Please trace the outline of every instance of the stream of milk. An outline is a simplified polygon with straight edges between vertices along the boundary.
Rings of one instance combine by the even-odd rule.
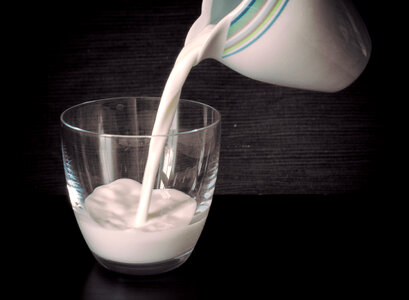
[[[177,57],[176,62],[169,76],[162,94],[153,129],[146,166],[144,174],[140,201],[135,221],[135,227],[139,227],[146,222],[148,209],[153,188],[160,160],[171,124],[175,115],[183,85],[191,69],[200,62],[200,54],[205,43],[213,33],[214,25],[207,25],[200,34],[183,48]]]

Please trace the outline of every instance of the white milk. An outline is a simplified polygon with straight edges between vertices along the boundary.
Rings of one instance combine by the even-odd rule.
[[[153,138],[151,139],[146,167],[144,171],[143,183],[142,187],[141,198],[134,225],[137,227],[142,225],[146,222],[150,199],[159,165],[160,160],[166,141],[166,136],[170,129],[178,104],[182,87],[192,67],[200,62],[200,53],[203,49],[205,43],[211,36],[215,34],[213,25],[208,25],[198,36],[187,44],[181,51],[171,72],[164,89],[158,109],[152,134]]]
[[[204,226],[208,211],[195,215],[196,201],[182,192],[172,189],[153,190],[148,215],[148,220],[143,227],[133,228],[135,214],[137,210],[142,185],[134,180],[122,178],[106,185],[98,187],[85,200],[85,210],[78,207],[73,210],[82,233],[91,251],[103,259],[125,263],[149,263],[158,262],[173,258],[192,250],[196,243]]]
[[[196,243],[203,228],[208,210],[195,215],[196,207],[196,201],[182,192],[172,189],[153,190],[154,184],[159,164],[166,141],[166,136],[169,131],[177,108],[182,87],[192,67],[199,63],[200,53],[209,37],[214,34],[213,25],[209,25],[194,39],[189,42],[181,51],[171,72],[162,95],[152,134],[147,161],[142,184],[130,179],[123,178],[97,188],[85,200],[85,210],[78,207],[74,209],[79,226],[90,249],[97,255],[108,260],[125,263],[150,263],[163,261],[191,251]]]

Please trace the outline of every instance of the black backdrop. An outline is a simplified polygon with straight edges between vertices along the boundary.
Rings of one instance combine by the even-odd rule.
[[[188,261],[181,268],[161,276],[131,279],[104,273],[97,265],[81,236],[67,200],[59,137],[59,116],[64,109],[87,100],[117,96],[140,95],[159,96],[188,30],[200,12],[200,0],[94,0],[24,1],[3,4],[4,35],[7,39],[2,43],[4,72],[2,87],[11,91],[2,102],[2,128],[3,179],[3,202],[12,206],[3,209],[6,257],[6,286],[14,295],[37,294],[44,299],[133,299],[139,296],[164,299],[207,299],[215,295],[270,295],[301,293],[315,295],[367,295],[370,290],[378,293],[386,285],[382,277],[394,273],[384,269],[396,256],[392,232],[404,227],[387,219],[399,210],[388,210],[386,203],[395,199],[387,188],[390,182],[396,190],[398,172],[386,172],[388,164],[400,170],[401,154],[389,141],[397,136],[401,142],[403,136],[385,126],[391,119],[386,112],[398,109],[405,98],[394,98],[388,93],[398,87],[387,82],[388,77],[395,80],[397,72],[384,72],[384,49],[392,48],[400,60],[395,44],[385,42],[383,36],[388,33],[384,17],[391,13],[387,9],[380,14],[373,1],[354,0],[369,29],[373,44],[373,53],[367,69],[357,81],[345,90],[334,94],[317,93],[264,84],[246,78],[213,61],[204,61],[192,70],[182,93],[183,98],[200,100],[219,109],[223,115],[220,169],[212,208],[198,244]],[[389,192],[379,201],[365,201],[367,195],[378,195],[384,191]],[[394,250],[393,255],[384,255],[388,249]]]
[[[59,140],[59,116],[64,109],[83,101],[118,96],[159,96],[188,30],[200,13],[201,0],[105,1],[69,1],[21,3],[20,13],[13,15],[13,30],[12,39],[7,48],[14,56],[4,56],[6,63],[13,67],[9,74],[14,96],[8,103],[12,119],[7,128],[18,129],[19,133],[11,136],[13,157],[9,162],[15,175],[24,178],[25,190],[46,194],[66,194]],[[332,94],[299,90],[260,83],[242,76],[215,61],[209,60],[203,62],[193,69],[183,89],[182,98],[199,100],[217,108],[222,114],[222,143],[220,165],[216,194],[314,194],[377,193],[383,186],[384,147],[383,136],[384,119],[380,110],[380,102],[383,96],[378,80],[382,54],[381,32],[376,13],[365,1],[355,0],[356,4],[368,27],[373,43],[373,53],[367,68],[359,79],[345,90]]]

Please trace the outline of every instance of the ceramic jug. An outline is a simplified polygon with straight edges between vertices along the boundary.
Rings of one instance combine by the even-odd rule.
[[[186,39],[186,44],[202,31],[207,25],[214,25],[215,33],[203,49],[202,59],[212,58],[245,76],[267,83],[303,89],[328,92],[336,92],[348,86],[361,74],[368,62],[371,51],[371,41],[365,26],[360,16],[350,1],[338,0],[203,0],[201,14],[191,28]]]

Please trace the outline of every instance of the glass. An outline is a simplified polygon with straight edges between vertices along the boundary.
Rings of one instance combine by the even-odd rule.
[[[144,97],[123,97],[91,101],[71,107],[61,114],[61,135],[63,159],[68,192],[75,216],[84,238],[88,246],[98,262],[108,269],[122,273],[141,275],[162,273],[176,268],[186,261],[193,249],[202,231],[211,204],[217,176],[220,142],[220,115],[218,111],[207,105],[195,101],[181,100],[166,141],[156,178],[154,189],[165,191],[175,189],[189,196],[195,204],[191,220],[186,224],[166,229],[123,228],[107,227],[92,216],[90,203],[96,188],[109,184],[114,193],[126,193],[126,189],[117,182],[141,183],[146,164],[153,125],[160,99]],[[158,211],[148,215],[148,222],[151,217],[163,217],[169,210],[163,207]]]

